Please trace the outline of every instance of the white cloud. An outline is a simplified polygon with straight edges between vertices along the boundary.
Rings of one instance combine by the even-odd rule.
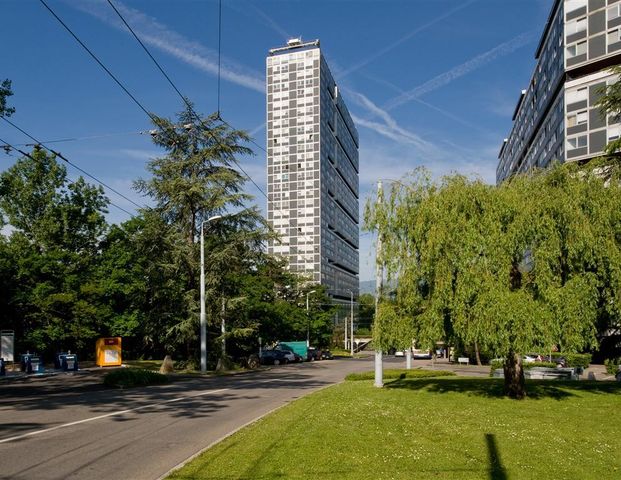
[[[396,97],[387,103],[384,108],[388,111],[411,101],[444,86],[465,75],[470,73],[499,58],[509,54],[533,41],[536,37],[535,32],[526,32],[483,53],[459,65]]]
[[[149,161],[154,158],[156,158],[162,155],[162,152],[157,150],[128,149],[120,149],[119,152],[122,156],[138,160],[145,161]]]
[[[335,76],[339,80],[357,71],[378,58],[379,58],[408,40],[417,34],[444,20],[455,13],[467,7],[477,0],[470,0],[460,4],[456,7],[446,12],[440,16],[414,29],[396,41],[376,52],[370,55],[361,61],[347,69],[340,72]]]
[[[153,18],[136,9],[127,6],[116,0],[115,5],[138,36],[144,43],[168,54],[187,64],[207,73],[214,75],[218,75],[218,62],[217,51],[209,48],[196,41],[191,41]],[[265,92],[264,75],[248,68],[230,59],[222,58],[221,69],[220,68],[222,78],[236,84],[261,93]],[[81,11],[95,17],[101,21],[117,29],[130,34],[119,18],[104,0],[93,0],[86,2],[69,2],[68,4]]]
[[[424,140],[418,135],[403,128],[391,117],[389,113],[379,107],[364,95],[347,88],[347,92],[353,102],[362,107],[373,115],[379,117],[384,123],[379,123],[364,119],[352,114],[352,118],[356,124],[373,130],[380,134],[398,142],[403,143],[410,144],[422,150],[428,151],[432,149],[432,145]]]

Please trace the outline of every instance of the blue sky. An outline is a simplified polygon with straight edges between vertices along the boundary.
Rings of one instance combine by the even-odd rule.
[[[259,145],[265,146],[265,57],[269,48],[280,46],[290,37],[318,39],[360,133],[361,212],[379,178],[397,178],[423,164],[437,177],[453,171],[476,175],[493,184],[499,147],[511,128],[511,116],[521,89],[526,88],[534,66],[534,53],[553,0],[222,0],[222,74],[220,104],[222,117],[237,128],[249,131]],[[42,141],[72,138],[80,140],[52,144],[69,159],[140,204],[146,202],[130,189],[134,179],[146,176],[145,165],[150,157],[161,154],[145,133],[151,126],[148,118],[77,44],[38,0],[3,0],[0,34],[0,79],[11,78],[15,95],[9,101],[17,110],[12,120]],[[214,0],[112,0],[184,94],[195,103],[197,111],[209,114],[217,109],[218,2]],[[169,118],[182,108],[179,99],[104,0],[47,0],[50,6],[150,111]],[[244,168],[265,191],[266,171],[265,152],[255,147],[256,156],[242,159]],[[361,281],[373,278],[373,236],[362,235],[360,255]],[[30,141],[21,134],[0,121],[0,137],[16,145]],[[109,218],[113,222],[125,221],[129,215],[111,206]],[[109,191],[110,200],[131,212],[135,206]],[[266,199],[248,181],[248,188],[256,197],[256,203],[265,211]],[[8,168],[16,158],[0,153],[1,169]],[[80,174],[69,167],[70,177]]]

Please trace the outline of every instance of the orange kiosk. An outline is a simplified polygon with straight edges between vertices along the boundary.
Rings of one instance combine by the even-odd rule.
[[[121,366],[122,361],[121,352],[121,337],[113,337],[109,338],[99,338],[96,342],[96,364],[101,367],[106,366]]]

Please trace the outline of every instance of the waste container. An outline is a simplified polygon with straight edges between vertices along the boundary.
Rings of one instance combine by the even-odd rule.
[[[76,354],[67,353],[62,355],[61,360],[61,367],[63,371],[78,371],[78,359]]]
[[[96,364],[99,366],[119,366],[122,364],[121,349],[121,337],[110,337],[108,338],[99,338],[96,342]]]
[[[4,358],[0,358],[0,376],[2,376],[6,375],[6,370]]]
[[[71,352],[61,352],[55,356],[54,365],[55,363],[55,369],[59,370],[68,371],[78,371],[78,359],[76,354],[71,354]]]
[[[43,372],[43,364],[40,356],[36,354],[27,353],[21,355],[21,371],[29,374]]]

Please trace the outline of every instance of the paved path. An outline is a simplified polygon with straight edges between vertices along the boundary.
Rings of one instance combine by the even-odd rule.
[[[0,385],[0,479],[69,479],[86,478],[90,480],[139,479],[156,479],[210,444],[270,411],[312,391],[341,381],[347,373],[372,369],[372,358],[350,360],[344,359],[278,367],[265,371],[233,376],[184,379],[162,386],[122,390],[103,389],[100,376],[93,374],[78,374],[16,382]]]

